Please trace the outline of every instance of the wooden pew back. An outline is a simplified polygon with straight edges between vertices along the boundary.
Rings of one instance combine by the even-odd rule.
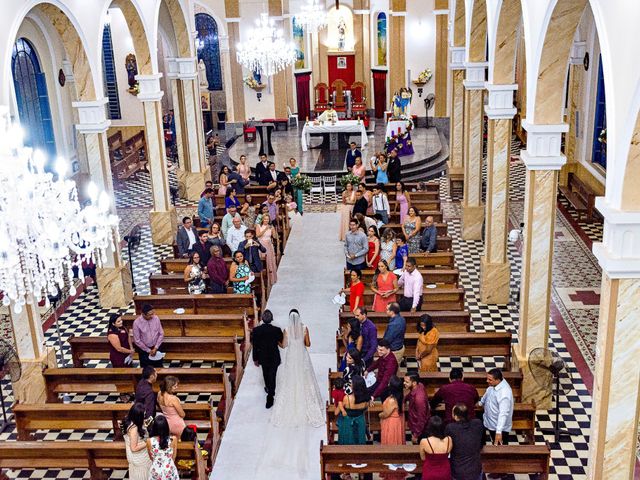
[[[401,312],[407,323],[407,329],[410,329],[417,324],[418,319],[425,313],[431,316],[435,326],[442,332],[469,332],[471,321],[469,311],[441,311],[425,310],[418,312]],[[369,311],[367,314],[368,318],[374,323],[379,333],[384,331],[389,320],[389,318],[386,312],[375,312]],[[339,314],[339,320],[341,324],[346,322],[354,316],[350,312],[341,311]]]
[[[425,284],[442,284],[453,287],[457,287],[459,279],[459,271],[456,269],[437,269],[421,268],[419,270],[422,275]],[[361,271],[362,274],[361,281],[368,285],[372,284],[375,273],[375,269],[365,269]],[[345,289],[350,284],[350,271],[346,269],[344,271],[344,283]]]

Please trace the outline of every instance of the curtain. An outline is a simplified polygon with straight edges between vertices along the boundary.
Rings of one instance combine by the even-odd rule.
[[[310,85],[311,72],[295,73],[296,81],[297,107],[297,112],[299,120],[303,122],[310,116],[310,104],[309,83]]]
[[[387,106],[386,91],[386,86],[387,70],[379,70],[373,69],[372,71],[374,83],[375,116],[377,118],[383,118],[385,110]]]

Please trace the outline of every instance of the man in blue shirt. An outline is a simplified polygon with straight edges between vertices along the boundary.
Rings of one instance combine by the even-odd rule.
[[[350,142],[350,149],[346,153],[345,159],[346,165],[348,171],[352,171],[353,167],[355,164],[356,158],[362,157],[361,151],[357,149],[355,142]]]
[[[389,342],[392,353],[396,356],[397,361],[399,366],[403,358],[405,349],[404,344],[404,340],[406,329],[406,321],[400,314],[400,307],[398,303],[394,302],[387,305],[387,313],[390,319],[384,334],[383,338]]]
[[[421,237],[420,244],[420,248],[423,252],[432,253],[437,252],[437,229],[434,223],[434,220],[432,216],[427,216],[425,220],[425,227]]]
[[[214,217],[214,211],[212,202],[211,198],[213,197],[214,193],[213,189],[209,188],[204,191],[204,196],[199,200],[198,207],[198,214],[201,223],[201,227],[207,228],[213,223]]]

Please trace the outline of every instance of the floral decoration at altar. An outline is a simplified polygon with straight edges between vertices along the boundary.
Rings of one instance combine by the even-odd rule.
[[[400,156],[402,156],[402,152],[407,151],[407,155],[410,150],[412,154],[413,152],[411,136],[411,130],[413,129],[414,125],[413,121],[409,118],[406,123],[406,130],[403,132],[391,132],[391,135],[386,138],[384,148],[384,152],[388,154],[393,150],[398,150]]]

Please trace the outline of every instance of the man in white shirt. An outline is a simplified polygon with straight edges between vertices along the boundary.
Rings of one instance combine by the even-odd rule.
[[[233,226],[228,230],[226,237],[226,241],[233,254],[238,250],[239,243],[245,240],[245,235],[244,234],[247,229],[246,225],[243,225],[240,217],[239,216],[232,219]]]
[[[372,206],[375,213],[380,215],[383,223],[385,224],[389,223],[390,208],[387,195],[384,191],[384,184],[377,184],[373,189],[373,193]]]
[[[221,226],[220,228],[223,236],[226,238],[228,231],[232,226],[233,224],[232,222],[234,218],[239,218],[241,221],[242,219],[238,212],[236,206],[231,206],[227,208],[227,212],[224,216],[221,222]]]
[[[514,400],[512,390],[510,386],[504,378],[500,369],[495,368],[488,371],[486,381],[489,386],[479,403],[484,409],[483,422],[485,427],[489,432],[492,441],[494,445],[504,445],[508,444],[508,435],[512,428],[512,421],[514,405]]]
[[[423,298],[423,285],[424,281],[421,273],[418,271],[415,259],[408,257],[405,263],[404,270],[398,281],[398,286],[403,287],[403,295],[398,301],[401,311],[405,312],[409,311],[413,312],[421,310]]]

